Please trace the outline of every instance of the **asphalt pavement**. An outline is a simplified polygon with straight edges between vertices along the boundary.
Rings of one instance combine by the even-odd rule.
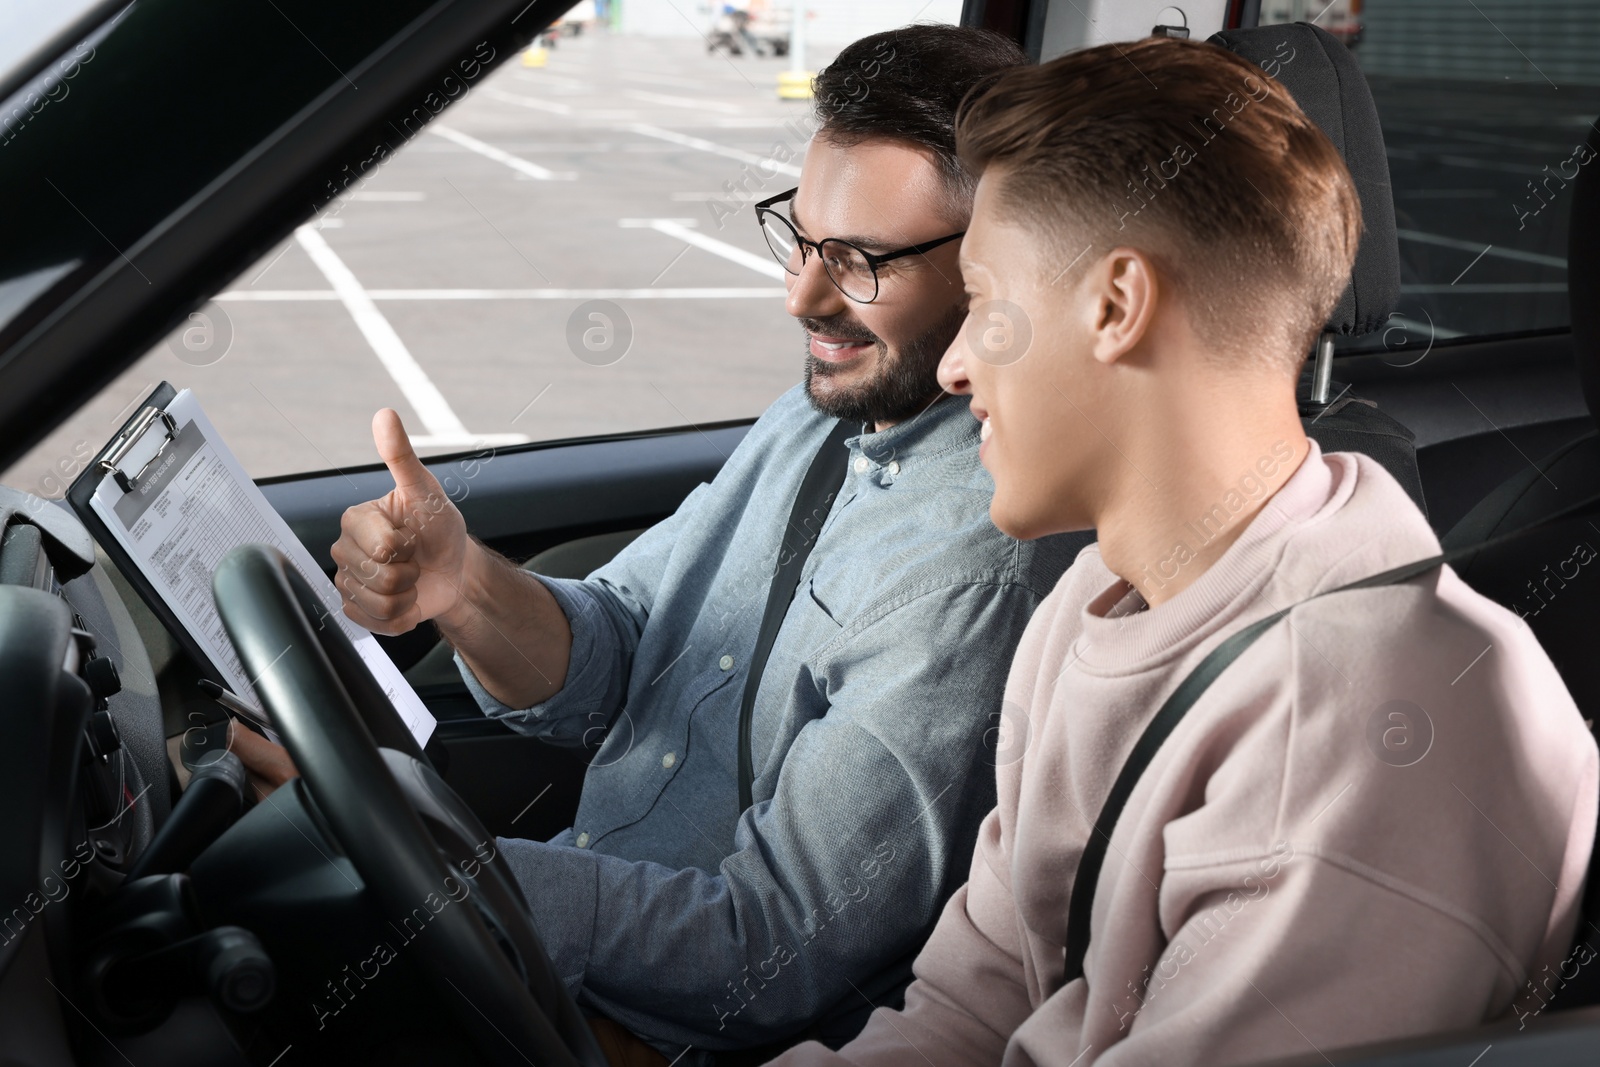
[[[424,453],[754,417],[800,378],[805,349],[800,329],[784,311],[782,275],[760,236],[750,203],[793,186],[809,134],[810,103],[779,100],[776,81],[787,60],[708,54],[702,41],[586,34],[561,40],[541,69],[513,59],[484,79],[393,156],[228,286],[189,323],[155,348],[4,476],[4,482],[59,497],[59,473],[109,437],[134,403],[161,379],[192,388],[245,467],[257,478],[375,461],[368,425],[378,407],[396,407]]]

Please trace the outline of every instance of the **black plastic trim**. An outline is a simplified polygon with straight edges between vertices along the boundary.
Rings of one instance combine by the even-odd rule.
[[[470,449],[427,457],[425,463],[431,466],[481,458],[487,452],[500,456],[574,446],[681,436],[690,431],[690,427],[661,427],[605,434],[553,439],[487,449]],[[380,460],[366,464],[285,474],[255,479],[257,485],[262,487],[320,477],[368,473],[387,469]],[[692,429],[701,432],[732,428],[747,428],[756,422],[756,417],[697,424]]]
[[[1357,382],[1390,378],[1425,377],[1458,372],[1466,366],[1498,358],[1514,347],[1525,351],[1538,362],[1572,359],[1572,340],[1570,326],[1447,339],[1433,342],[1424,355],[1413,364],[1407,365],[1413,357],[1404,350],[1366,351],[1336,355],[1334,375],[1341,380]]]

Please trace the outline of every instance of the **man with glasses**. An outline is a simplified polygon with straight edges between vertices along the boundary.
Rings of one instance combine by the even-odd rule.
[[[522,886],[547,951],[618,1060],[763,1049],[810,1035],[838,1045],[857,1031],[874,1005],[899,1004],[913,957],[963,873],[981,819],[994,802],[994,766],[1022,753],[997,749],[1006,663],[1029,618],[1085,539],[1018,542],[998,533],[987,516],[993,483],[978,461],[978,428],[964,399],[941,392],[935,370],[966,312],[957,255],[974,184],[954,156],[953,113],[967,89],[1025,59],[1012,42],[980,31],[919,25],[857,41],[816,78],[820,130],[808,149],[799,186],[755,209],[773,252],[789,273],[787,307],[807,335],[806,376],[759,419],[712,483],[699,486],[675,512],[582,582],[534,576],[478,544],[413,451],[393,411],[374,419],[377,447],[397,481],[393,494],[348,511],[334,554],[349,616],[376,632],[399,633],[430,619],[455,649],[466,681],[488,715],[551,742],[594,748],[574,826],[550,842],[501,840],[497,846]]]

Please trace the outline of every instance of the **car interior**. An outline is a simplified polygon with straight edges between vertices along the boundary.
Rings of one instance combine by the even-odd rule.
[[[547,839],[571,824],[589,753],[552,747],[482,715],[431,625],[381,642],[439,721],[431,741],[418,747],[337,627],[318,627],[316,598],[280,556],[240,549],[216,568],[213,590],[241,661],[255,678],[293,645],[279,726],[321,757],[271,805],[252,805],[238,761],[206,758],[226,744],[227,714],[198,684],[212,674],[181,645],[69,508],[12,477],[0,490],[0,997],[0,1063],[242,1064],[606,1062],[541,949],[522,894],[482,850],[497,835]],[[451,105],[436,87],[512,63],[573,5],[571,0],[406,0],[242,5],[88,1],[0,71],[0,200],[10,207],[0,248],[0,452],[9,468],[148,351],[330,202],[381,146],[410,138]],[[1361,196],[1365,232],[1349,287],[1301,376],[1301,421],[1325,451],[1367,452],[1419,502],[1447,550],[1490,542],[1456,569],[1473,587],[1525,619],[1591,723],[1600,705],[1600,672],[1587,646],[1600,606],[1592,575],[1600,524],[1600,177],[1584,166],[1551,196],[1554,237],[1501,263],[1538,264],[1539,319],[1442,330],[1427,314],[1432,289],[1478,259],[1418,227],[1397,175],[1416,155],[1388,110],[1394,89],[1359,63],[1361,0],[1299,6],[1263,0],[1205,0],[1176,6],[1140,0],[964,0],[960,21],[1011,35],[1037,60],[1076,45],[1162,33],[1214,40],[1279,78],[1345,157]],[[586,577],[715,474],[760,411],[744,417],[533,441],[426,457],[442,481],[471,482],[459,505],[474,536],[540,575]],[[1600,1043],[1600,979],[1590,967],[1562,981],[1538,1016],[1377,1046],[1317,1050],[1288,1062],[1401,1065],[1592,1062]],[[269,502],[326,568],[344,510],[393,488],[383,464],[328,465],[256,479]],[[380,962],[388,978],[352,995],[348,975],[449,869],[478,868],[471,905],[436,912],[450,932]],[[1600,947],[1600,875],[1592,865],[1578,942]],[[72,91],[39,105],[65,57],[93,54]],[[1600,149],[1591,91],[1587,125],[1568,124],[1593,157]],[[283,61],[311,40],[327,64]],[[557,212],[562,187],[537,186]],[[339,1027],[317,1025],[337,1003]]]

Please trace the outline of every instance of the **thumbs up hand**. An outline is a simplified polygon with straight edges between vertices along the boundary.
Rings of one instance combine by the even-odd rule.
[[[341,518],[341,536],[330,551],[338,569],[334,580],[344,597],[346,616],[369,630],[390,635],[405,633],[421,623],[463,607],[466,560],[472,546],[463,518],[434,475],[419,461],[396,411],[383,408],[373,418],[372,429],[376,447],[396,484],[384,497],[348,508]]]

